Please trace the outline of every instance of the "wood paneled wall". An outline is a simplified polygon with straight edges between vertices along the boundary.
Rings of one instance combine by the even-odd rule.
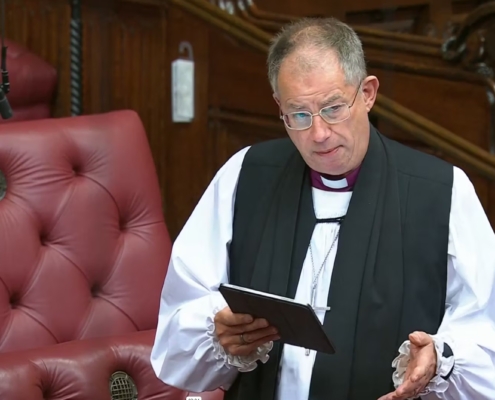
[[[70,92],[69,82],[70,76],[69,39],[69,25],[70,13],[69,2],[62,0],[6,0],[6,36],[11,39],[22,44],[55,67],[58,72],[58,85],[54,108],[55,115],[68,115],[70,111],[70,104],[65,100],[69,98]],[[9,70],[11,75],[16,72]]]
[[[267,139],[285,135],[266,76],[265,56],[249,48],[203,21],[165,2],[157,2],[155,6],[135,0],[112,0],[104,1],[88,0],[83,2],[83,102],[85,115],[120,109],[133,109],[139,113],[148,134],[161,186],[165,216],[172,238],[177,235],[216,171],[225,160],[242,147]],[[388,70],[376,68],[370,72],[378,74],[382,82],[382,90],[404,104],[487,149],[487,108],[486,95],[481,87],[403,74]],[[53,109],[54,116],[66,116],[70,114],[70,63],[69,34],[70,12],[68,2],[60,0],[7,0],[7,37],[25,45],[57,68],[59,75],[58,89]],[[171,122],[171,62],[180,56],[179,45],[183,40],[192,44],[195,63],[195,119],[189,124],[175,124]],[[492,199],[487,181],[477,176],[481,196],[485,205]],[[315,0],[304,4],[316,8],[307,14],[320,13],[328,2]],[[380,122],[380,127],[404,141],[411,140],[394,128]],[[287,1],[287,12],[295,14],[303,2]],[[279,2],[266,0],[266,9]],[[477,100],[468,106],[464,100],[468,98]],[[467,111],[472,115],[468,120],[461,117]],[[410,145],[421,146],[415,140]]]
[[[266,11],[297,16],[308,16],[331,15],[351,23],[379,26],[385,26],[398,31],[425,34],[436,37],[440,37],[449,32],[451,25],[457,23],[461,17],[482,2],[478,0],[355,0],[351,1],[339,0],[314,0],[310,1],[288,0],[281,2],[277,0],[255,0],[256,5]]]

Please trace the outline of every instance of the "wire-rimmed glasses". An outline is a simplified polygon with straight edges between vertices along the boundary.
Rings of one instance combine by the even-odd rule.
[[[323,120],[329,124],[336,124],[347,120],[350,116],[350,110],[355,101],[361,85],[360,84],[354,96],[352,103],[349,105],[346,103],[339,103],[324,107],[317,113],[313,114],[308,111],[297,111],[281,115],[280,117],[284,122],[287,128],[293,130],[305,130],[311,128],[314,117],[319,115]]]

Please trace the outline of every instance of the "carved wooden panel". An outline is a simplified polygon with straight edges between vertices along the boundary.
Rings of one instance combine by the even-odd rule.
[[[171,146],[167,132],[171,131],[170,70],[171,57],[177,56],[178,42],[173,30],[180,30],[174,23],[176,17],[173,10],[169,13],[166,8],[127,2],[112,1],[108,2],[87,1],[83,3],[84,60],[83,73],[83,110],[85,114],[100,113],[120,109],[132,109],[138,113],[146,130],[157,170],[167,221],[173,229],[176,222],[172,217],[168,218],[171,199],[168,195],[174,184],[180,184],[173,176],[174,170],[170,170],[169,165],[176,153],[167,151]]]
[[[212,168],[203,155],[208,152],[207,112],[208,106],[208,25],[175,8],[149,5],[131,2],[87,0],[83,2],[82,16],[83,22],[83,113],[88,114],[105,112],[118,109],[133,109],[140,115],[148,135],[159,178],[167,222],[173,236],[178,232],[207,184],[205,172]],[[70,112],[70,59],[69,36],[70,14],[69,2],[58,0],[7,0],[7,37],[23,44],[56,67],[59,75],[58,86],[53,116],[68,116]],[[193,45],[196,64],[196,118],[191,124],[172,124],[171,119],[171,105],[170,62],[179,56],[179,43],[186,39]]]
[[[268,81],[266,65],[266,55],[241,45],[234,41],[223,33],[213,30],[211,32],[212,44],[210,48],[210,64],[209,68],[210,82],[209,102],[212,107],[239,110],[247,110],[251,113],[256,114],[275,116],[278,112],[278,108],[272,96],[272,92]]]
[[[266,74],[265,55],[250,49],[203,21],[175,7],[164,6],[166,2],[149,5],[134,2],[86,0],[83,4],[84,59],[83,74],[83,95],[84,113],[96,113],[125,108],[138,112],[147,131],[159,178],[167,223],[172,237],[177,235],[216,171],[232,154],[241,148],[263,140],[287,135],[278,116],[278,109],[273,99]],[[484,89],[479,86],[432,78],[424,78],[387,68],[377,68],[376,63],[370,71],[376,73],[382,81],[381,91],[396,100],[432,120],[487,149],[489,144],[489,111]],[[7,0],[7,36],[25,45],[58,68],[59,82],[54,108],[54,116],[70,115],[70,100],[69,3],[61,0]],[[195,63],[195,118],[191,123],[179,124],[171,122],[171,62],[179,56],[179,43],[189,41],[193,47]],[[288,1],[284,9],[288,14],[303,9],[312,14],[328,8],[328,1],[317,0],[310,2]],[[394,50],[366,45],[369,53],[373,51],[385,59],[413,62],[421,57]],[[495,202],[495,188],[484,179],[471,174],[484,205]],[[426,151],[430,150],[398,130],[379,121],[383,133]],[[269,10],[271,4],[280,11],[280,1],[267,0],[265,5],[259,0],[259,6]],[[495,210],[489,209],[492,216],[495,222]]]
[[[287,135],[282,121],[277,118],[268,118],[262,115],[256,115],[245,113],[214,109],[210,113],[210,129],[215,151],[215,165],[216,169],[220,168],[231,156],[241,149],[263,141],[279,138],[286,137]]]
[[[318,0],[303,2],[296,0],[289,0],[282,2],[278,0],[253,0],[257,7],[265,11],[296,16],[334,16],[338,18],[342,18],[351,23],[372,25],[378,24],[387,29],[398,32],[410,32],[437,37],[443,37],[451,27],[450,24],[455,22],[459,19],[458,15],[462,15],[473,10],[480,2],[476,0],[360,0],[348,1],[338,0],[334,1]]]
[[[277,0],[255,0],[256,5],[264,10],[277,13],[297,15],[297,16],[320,15],[333,15],[335,10],[342,10],[346,13],[350,13],[358,11],[389,9],[400,8],[421,5],[427,5],[430,0],[361,0],[345,1],[339,0],[330,2],[326,0],[315,0],[306,2],[302,2],[297,0],[288,0],[282,3]]]
[[[276,138],[286,137],[286,132],[282,125],[278,123],[277,119],[269,119],[263,116],[222,110],[212,110],[210,124],[210,133],[214,141],[215,170],[219,169],[231,156],[241,149],[259,142]],[[465,171],[473,183],[481,203],[488,215],[492,224],[495,224],[495,205],[490,202],[494,195],[493,184],[475,171],[471,170],[468,166],[453,159],[439,151],[428,146],[383,120],[373,118],[375,126],[386,136],[392,139],[397,140],[407,146],[443,159],[454,164]]]
[[[195,119],[190,123],[171,123],[170,106],[161,110],[161,117],[165,124],[165,129],[160,132],[161,136],[165,138],[165,146],[162,151],[166,158],[165,205],[165,215],[172,237],[177,234],[187,219],[209,183],[209,178],[213,172],[211,161],[212,146],[208,129],[208,92],[211,88],[208,73],[211,44],[209,36],[209,28],[207,24],[178,9],[171,7],[167,16],[168,34],[167,42],[162,45],[162,52],[168,51],[170,62],[182,56],[179,51],[179,46],[182,41],[186,41],[190,43],[193,49],[195,64]],[[169,67],[163,73],[163,80],[167,83],[164,93],[169,99],[171,77]]]
[[[380,92],[421,115],[483,148],[488,150],[491,130],[490,111],[486,89],[481,85],[432,77],[419,76],[414,73],[397,72],[393,67],[389,69],[374,66],[368,72],[378,76],[381,82]],[[221,109],[244,110],[253,114],[277,116],[278,110],[273,100],[266,76],[266,65],[262,56],[255,52],[241,47],[223,37],[215,35],[215,46],[211,48],[210,67],[210,105]],[[396,59],[400,61],[403,57],[383,49],[383,58]],[[239,60],[249,60],[249,62],[239,62]]]
[[[454,82],[442,79],[417,76],[410,74],[394,73],[372,69],[370,72],[377,75],[381,81],[380,91],[404,106],[409,108],[424,117],[457,134],[486,150],[489,150],[490,120],[490,109],[485,89],[481,86],[460,82]]]
[[[60,0],[5,0],[5,9],[6,37],[22,44],[48,62],[57,68],[59,85],[52,112],[57,116],[68,115],[70,111],[70,103],[68,99],[70,94],[69,79],[69,28],[70,10],[68,1]]]
[[[164,111],[169,108],[168,81],[166,77],[168,55],[164,49],[167,36],[165,10],[154,7],[135,4],[112,2],[108,3],[86,2],[83,11],[84,46],[83,57],[84,61],[83,72],[84,79],[83,94],[84,113],[89,114],[119,109],[131,109],[136,111],[142,119],[153,149],[160,147],[162,134],[165,128]],[[155,152],[155,159],[159,162],[160,156]]]
[[[360,10],[352,12],[348,12],[345,17],[347,22],[353,25],[363,25],[392,32],[411,33],[418,31],[418,20],[424,11],[424,7],[422,4],[421,6],[409,7],[397,9],[386,9],[364,10]]]

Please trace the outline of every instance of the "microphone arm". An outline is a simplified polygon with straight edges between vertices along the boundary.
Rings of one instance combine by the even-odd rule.
[[[12,109],[8,100],[7,95],[10,91],[10,85],[8,73],[6,64],[7,54],[7,48],[4,43],[5,33],[5,0],[1,0],[1,12],[2,16],[1,21],[1,62],[0,66],[1,70],[0,97],[0,116],[4,119],[10,119],[13,115]]]

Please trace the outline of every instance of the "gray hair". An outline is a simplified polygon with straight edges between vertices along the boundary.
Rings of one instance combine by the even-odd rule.
[[[277,92],[277,83],[280,67],[285,58],[295,51],[302,48],[314,50],[319,52],[331,50],[335,52],[345,77],[346,84],[357,85],[367,76],[365,59],[361,41],[355,31],[348,25],[334,18],[303,18],[285,27],[273,40],[268,53],[268,78],[274,92]]]

